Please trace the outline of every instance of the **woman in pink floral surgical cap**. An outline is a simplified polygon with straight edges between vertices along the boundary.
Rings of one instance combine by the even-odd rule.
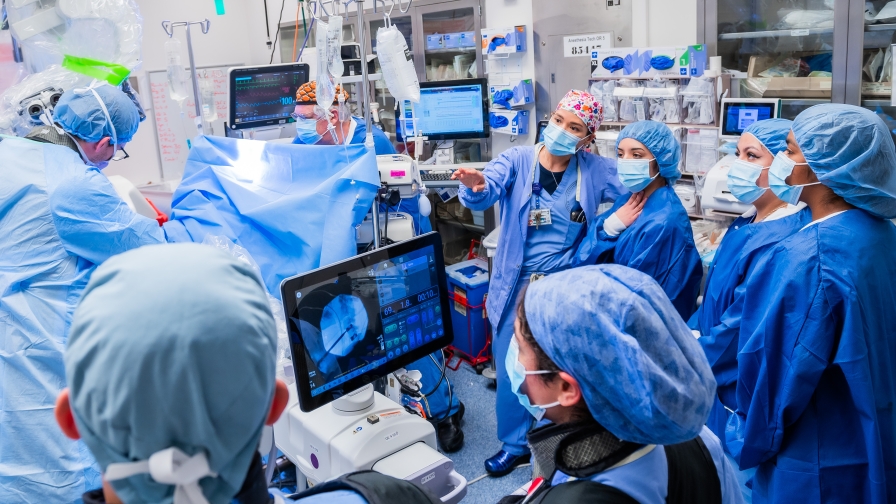
[[[503,448],[484,462],[487,472],[495,477],[505,475],[530,458],[525,436],[535,420],[529,409],[521,405],[512,389],[504,361],[512,337],[515,316],[513,308],[520,293],[533,276],[547,275],[570,268],[589,223],[596,218],[597,207],[629,192],[617,179],[615,161],[586,151],[602,121],[602,106],[587,92],[571,89],[558,104],[544,133],[544,141],[533,146],[520,146],[509,149],[487,165],[483,171],[460,168],[452,178],[461,181],[459,199],[464,206],[474,210],[484,210],[499,202],[502,227],[491,279],[486,307],[493,332],[493,356],[497,371],[497,406],[498,436]]]

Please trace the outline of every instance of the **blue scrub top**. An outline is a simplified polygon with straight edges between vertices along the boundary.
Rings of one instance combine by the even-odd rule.
[[[743,345],[737,357],[736,414],[731,415],[726,433],[727,447],[742,469],[758,466],[753,482],[753,502],[830,502],[875,503],[896,502],[896,348],[893,318],[896,296],[896,226],[856,208],[813,223],[778,243],[764,256],[747,281],[740,336]]]
[[[551,225],[541,225],[536,228],[530,227],[526,240],[523,259],[523,273],[551,273],[570,267],[573,262],[578,243],[584,235],[585,223],[571,222],[570,215],[573,210],[582,208],[576,200],[577,178],[577,164],[575,158],[572,158],[555,191],[550,194],[543,189],[540,196],[533,195],[532,207],[539,207],[550,212],[552,221]]]
[[[694,242],[693,233],[687,212],[671,186],[667,185],[656,190],[647,200],[639,217],[620,235],[610,236],[602,230],[605,220],[628,201],[630,195],[619,198],[612,208],[590,223],[586,239],[582,242],[578,257],[581,264],[593,264],[612,263],[627,266],[649,275],[659,283],[683,319],[687,320],[694,313],[703,273],[703,267]]]
[[[627,464],[609,469],[592,476],[590,480],[621,490],[641,504],[665,504],[668,491],[668,464],[663,446],[657,445],[647,454]],[[713,460],[720,483],[723,504],[737,504],[743,502],[741,493],[735,472],[725,456],[718,438],[710,431],[705,426],[699,435],[704,442]],[[552,481],[552,486],[568,482],[573,478],[557,470]]]
[[[522,146],[509,149],[488,164],[483,171],[487,187],[481,192],[475,192],[465,186],[460,186],[458,197],[464,206],[473,210],[485,210],[500,201],[501,234],[493,263],[495,269],[490,279],[487,313],[493,328],[497,328],[522,271],[525,245],[529,232],[528,213],[531,208],[531,183],[537,146]],[[598,205],[615,200],[629,191],[618,181],[614,160],[580,151],[576,155],[576,162],[581,171],[580,203],[589,223],[595,220]]]

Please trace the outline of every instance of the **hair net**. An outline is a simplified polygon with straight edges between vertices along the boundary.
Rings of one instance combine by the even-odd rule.
[[[622,440],[650,444],[673,444],[692,439],[700,432],[708,417],[715,396],[716,382],[702,349],[659,285],[646,274],[620,265],[599,265],[573,269],[551,275],[530,284],[525,296],[525,312],[534,338],[558,367],[575,377],[581,387],[589,410],[597,421]]]
[[[856,106],[837,104],[824,104],[811,107],[798,115],[792,126],[795,138],[807,162],[820,181],[849,203],[880,217],[889,219],[896,218],[896,152],[891,135],[883,121],[873,112]]]
[[[251,268],[210,246],[195,244],[164,244],[139,248],[114,257],[102,264],[94,273],[75,312],[65,362],[72,407],[79,432],[105,473],[109,464],[147,460],[154,454],[174,446],[190,456],[205,452],[210,468],[217,476],[199,480],[204,494],[212,502],[228,502],[243,484],[272,402],[275,378],[276,330],[263,285]],[[124,502],[164,502],[174,494],[175,487],[155,482],[149,475],[141,474],[111,483]]]
[[[595,133],[600,126],[603,119],[602,105],[588,92],[572,89],[561,100],[555,110],[565,110],[571,112],[581,119],[590,133]]]
[[[794,122],[786,119],[768,119],[755,122],[746,128],[743,133],[752,135],[774,156],[786,149],[786,139]]]
[[[110,125],[102,106],[95,95],[88,88],[68,90],[64,92],[54,110],[53,117],[67,132],[88,142],[98,142],[104,137],[116,136],[119,143],[130,142],[139,127],[139,111],[127,94],[116,87],[106,84],[93,87],[93,89],[102,100],[107,110],[113,124]],[[116,134],[113,136],[113,127]]]
[[[622,139],[631,138],[645,145],[656,159],[659,169],[660,175],[666,179],[667,183],[672,184],[682,176],[679,167],[681,155],[680,143],[676,140],[669,127],[663,123],[647,120],[631,123],[621,131],[616,144],[617,149]]]

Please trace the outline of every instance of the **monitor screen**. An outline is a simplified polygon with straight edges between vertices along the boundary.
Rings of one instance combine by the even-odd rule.
[[[776,104],[771,101],[769,102],[729,102],[725,103],[723,113],[723,122],[721,135],[725,136],[738,136],[742,134],[745,129],[755,122],[775,117]]]
[[[381,249],[284,281],[281,288],[289,329],[290,342],[301,410],[311,411],[451,343],[453,338],[440,236],[434,232],[423,236]]]
[[[292,63],[257,67],[245,67],[231,68],[229,72],[230,124],[233,129],[253,128],[295,122],[290,114],[294,111],[297,90],[303,84],[308,82],[309,68],[307,64]]]
[[[404,102],[403,110],[405,138],[416,136],[413,119],[416,119],[416,132],[433,140],[442,140],[476,138],[485,138],[489,136],[488,110],[488,91],[486,79],[464,79],[466,80],[440,81],[421,83],[421,95],[419,103]],[[412,116],[411,106],[414,107]]]

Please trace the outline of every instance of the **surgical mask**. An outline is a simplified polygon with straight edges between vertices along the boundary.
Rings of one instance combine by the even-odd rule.
[[[563,129],[552,122],[547,127],[544,132],[544,142],[545,146],[550,153],[557,156],[574,155],[577,151],[577,145],[582,139]]]
[[[808,163],[797,163],[785,155],[784,152],[779,152],[775,158],[769,170],[769,187],[779,199],[791,205],[795,205],[798,203],[803,187],[819,184],[818,182],[793,186],[789,185],[785,182],[786,178],[790,176],[797,165],[803,165],[808,166]]]
[[[322,135],[317,132],[317,121],[316,117],[311,119],[299,116],[295,118],[296,122],[297,137],[301,140],[303,144],[309,145],[313,145],[320,141]]]
[[[741,160],[736,160],[730,168],[728,174],[727,182],[729,190],[738,200],[746,204],[751,204],[764,194],[769,188],[759,187],[756,183],[762,171],[769,168]]]
[[[617,168],[619,180],[632,192],[639,192],[648,186],[660,173],[651,177],[649,174],[651,161],[655,160],[655,158],[649,159],[627,159],[619,158],[617,161]]]
[[[527,371],[523,365],[519,362],[519,348],[515,335],[511,340],[505,360],[505,367],[509,376],[510,380],[511,389],[517,397],[521,405],[532,415],[539,421],[544,417],[547,409],[560,405],[559,401],[544,405],[532,405],[527,395],[521,392],[520,389],[527,375],[550,374],[556,371]]]

